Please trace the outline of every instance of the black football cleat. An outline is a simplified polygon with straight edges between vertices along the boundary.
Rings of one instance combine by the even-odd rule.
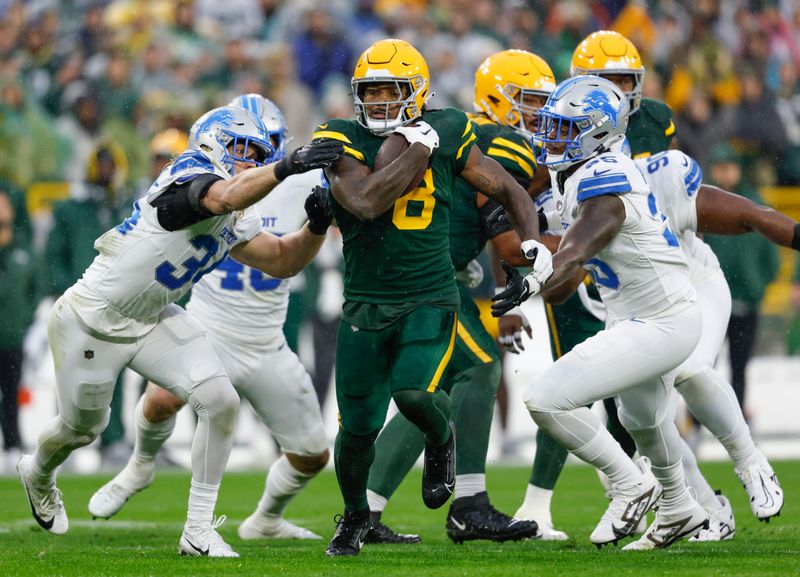
[[[422,542],[420,536],[415,534],[403,534],[397,533],[389,527],[381,522],[381,512],[370,512],[371,527],[364,541],[365,544],[414,544]]]
[[[435,447],[425,444],[424,465],[422,480],[422,495],[424,504],[431,509],[438,509],[446,503],[452,494],[455,484],[455,461],[456,439],[452,421],[449,425],[451,435],[446,443],[440,446]]]
[[[350,511],[345,511],[344,515],[336,515],[334,519],[337,526],[335,533],[326,552],[326,556],[354,556],[359,554],[362,545],[365,541],[370,528],[370,514],[368,510],[354,512]]]
[[[486,540],[500,542],[533,538],[537,535],[538,526],[535,521],[516,519],[496,510],[491,504],[485,491],[472,496],[455,499],[451,505],[446,526],[446,531],[449,538],[458,544],[471,540]]]

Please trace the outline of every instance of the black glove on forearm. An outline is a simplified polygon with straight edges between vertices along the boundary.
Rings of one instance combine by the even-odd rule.
[[[291,175],[306,172],[314,169],[327,167],[335,161],[343,151],[343,146],[341,142],[330,139],[323,139],[304,146],[294,151],[288,156],[278,162],[275,167],[275,175],[280,181]]]
[[[319,235],[325,234],[333,219],[333,215],[330,203],[329,190],[320,186],[315,186],[311,193],[306,199],[304,207],[308,217],[309,227],[312,233]]]

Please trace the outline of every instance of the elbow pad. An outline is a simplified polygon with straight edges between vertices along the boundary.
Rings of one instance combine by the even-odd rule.
[[[166,231],[173,231],[182,229],[215,215],[205,208],[202,203],[203,198],[212,184],[221,178],[211,174],[204,174],[195,177],[189,181],[180,185],[174,184],[151,203],[156,208],[159,223]]]
[[[505,232],[511,231],[512,227],[508,219],[504,209],[498,202],[490,198],[479,210],[481,232],[486,239],[491,239]]]

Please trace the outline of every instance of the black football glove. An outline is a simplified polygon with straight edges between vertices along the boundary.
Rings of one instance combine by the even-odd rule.
[[[501,265],[506,274],[506,286],[505,290],[492,297],[493,304],[491,306],[493,316],[500,317],[526,300],[533,294],[538,293],[539,287],[535,280],[529,277],[523,277],[515,268],[511,266],[505,261],[501,261]],[[536,283],[537,286],[532,290],[529,282]]]
[[[311,143],[295,150],[287,157],[278,162],[275,168],[275,174],[278,180],[283,180],[290,175],[302,173],[315,169],[328,167],[341,155],[344,149],[342,142],[332,139],[323,139]]]
[[[324,235],[333,219],[333,214],[330,203],[329,189],[319,186],[315,186],[310,195],[306,198],[304,207],[308,217],[309,227],[312,233],[319,235]]]

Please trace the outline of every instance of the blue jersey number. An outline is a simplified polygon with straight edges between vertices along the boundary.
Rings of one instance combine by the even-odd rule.
[[[615,290],[619,288],[620,281],[618,276],[611,268],[608,264],[601,260],[596,258],[587,259],[585,266],[589,271],[595,284],[599,286],[603,286]]]
[[[662,168],[667,166],[669,162],[669,159],[666,151],[654,155],[648,158],[647,169],[648,173],[652,174]]]
[[[679,247],[679,242],[677,236],[671,230],[666,222],[668,218],[658,209],[656,198],[653,192],[650,192],[648,196],[648,206],[652,216],[658,218],[659,216],[664,225],[663,235],[669,246]]]
[[[220,261],[209,263],[219,248],[217,241],[209,235],[201,235],[190,240],[193,247],[199,251],[203,251],[201,258],[189,257],[179,265],[185,270],[182,275],[176,276],[177,267],[169,261],[165,261],[156,268],[155,275],[156,280],[171,290],[176,290],[188,283],[194,284],[199,281],[202,276],[215,268]]]
[[[244,265],[230,257],[227,257],[220,266],[220,270],[226,273],[225,277],[221,281],[221,288],[226,290],[241,291],[244,289],[244,283],[241,276],[245,269]],[[282,279],[277,279],[266,276],[259,270],[251,268],[249,278],[251,286],[256,292],[260,292],[274,290],[280,285]]]

